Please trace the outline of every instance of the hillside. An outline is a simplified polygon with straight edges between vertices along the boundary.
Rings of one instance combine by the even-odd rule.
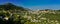
[[[32,15],[28,16],[27,17],[29,21],[28,21],[24,24],[60,24],[60,11],[58,10],[38,10],[40,11],[36,11],[32,12]]]
[[[9,3],[4,4],[0,5],[0,24],[6,24],[6,22],[9,24],[10,23],[21,21],[20,18],[20,17],[24,15],[24,13],[28,12],[28,9],[25,9],[24,7],[13,5],[15,4]],[[16,23],[14,23],[14,24],[15,24]]]
[[[0,24],[60,24],[60,10],[50,10],[52,9],[39,10],[33,11],[29,9],[25,9],[24,7],[18,6],[15,5],[11,3],[7,3],[7,4],[0,5]]]
[[[7,3],[3,5],[0,5],[0,11],[1,9],[8,10],[16,10],[14,9],[18,10],[22,10],[24,11],[26,10],[22,7],[17,6],[12,4],[13,3]]]

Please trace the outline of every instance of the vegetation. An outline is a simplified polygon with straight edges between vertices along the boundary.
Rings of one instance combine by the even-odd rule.
[[[51,10],[49,9],[36,11],[31,11],[30,9],[26,9],[22,7],[16,6],[10,3],[6,3],[8,4],[0,5],[0,24],[60,24],[60,10]]]

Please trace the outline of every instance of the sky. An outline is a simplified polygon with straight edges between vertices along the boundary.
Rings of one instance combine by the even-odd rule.
[[[9,2],[14,4],[18,6],[23,6],[21,7],[27,8],[33,10],[41,9],[39,10],[44,9],[54,9],[55,10],[60,9],[60,0],[0,0],[0,4],[3,4]]]

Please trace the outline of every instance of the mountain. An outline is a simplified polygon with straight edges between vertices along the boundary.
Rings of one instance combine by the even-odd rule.
[[[0,11],[1,9],[8,10],[14,10],[14,9],[23,11],[27,11],[25,8],[14,5],[11,3],[7,3],[3,5],[0,5]]]
[[[18,23],[18,20],[21,24],[22,17],[20,16],[24,16],[27,11],[28,13],[29,9],[25,9],[24,7],[13,5],[15,4],[9,3],[4,4],[0,5],[0,24],[4,24],[9,23],[7,24],[11,23],[9,24],[15,23],[13,24]]]

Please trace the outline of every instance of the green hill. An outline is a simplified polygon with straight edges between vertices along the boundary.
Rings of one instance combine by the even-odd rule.
[[[0,5],[0,24],[6,24],[6,22],[9,24],[15,23],[13,24],[17,23],[20,24],[22,19],[21,20],[22,17],[20,16],[23,16],[25,12],[28,12],[28,9],[24,9],[26,8],[19,6],[21,7],[11,4],[13,3],[5,3],[7,4]]]
[[[14,5],[15,4],[9,3],[5,3],[7,4],[0,5],[0,24],[60,24],[60,10],[55,10],[47,9],[43,10],[33,11],[29,9],[27,9],[23,7]]]
[[[3,5],[0,5],[0,11],[1,9],[8,10],[14,10],[14,9],[26,11],[23,7],[21,7],[14,5],[11,3],[7,3]]]

